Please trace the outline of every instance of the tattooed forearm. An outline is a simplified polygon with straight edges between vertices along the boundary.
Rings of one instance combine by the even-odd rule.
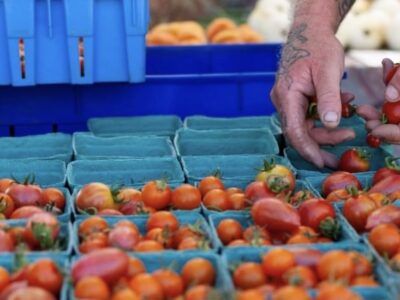
[[[354,4],[355,0],[337,0],[338,5],[338,9],[340,20],[343,20],[345,16],[349,11],[353,4]]]
[[[305,35],[305,32],[307,28],[307,23],[301,23],[293,28],[289,34],[286,45],[282,49],[280,62],[279,69],[277,73],[277,77],[283,78],[286,82],[289,89],[293,81],[293,79],[289,73],[292,66],[294,64],[298,61],[306,57],[310,56],[310,52],[303,46],[307,43],[308,39]]]

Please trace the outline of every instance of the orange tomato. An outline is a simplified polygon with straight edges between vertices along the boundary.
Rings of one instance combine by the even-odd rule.
[[[159,282],[150,274],[145,273],[143,274],[139,274],[132,279],[129,283],[130,288],[142,299],[160,300],[164,299],[163,289]]]
[[[182,278],[175,272],[170,270],[165,269],[161,269],[154,272],[153,272],[152,276],[158,281],[161,286],[163,291],[164,297],[171,298],[177,297],[183,294],[184,290],[184,286]]]
[[[204,196],[203,201],[204,205],[209,209],[220,211],[225,211],[231,209],[232,209],[231,202],[230,202],[227,194],[224,190],[218,189],[214,189],[210,191]]]
[[[166,181],[162,180],[157,180],[146,183],[142,190],[142,200],[146,206],[151,207],[158,210],[166,209],[171,203],[172,192]]]
[[[233,219],[224,219],[218,224],[217,229],[217,233],[219,238],[225,246],[234,240],[239,239],[241,238],[243,233],[243,229],[240,223],[237,221]]]
[[[274,249],[270,251],[262,257],[262,267],[265,274],[272,277],[276,279],[280,278],[283,274],[293,267],[295,266],[295,255],[288,250],[279,248],[278,249]]]
[[[5,268],[1,267],[0,268],[0,292],[6,287],[9,285],[10,281],[10,275],[8,271]]]
[[[348,282],[352,279],[354,275],[355,267],[352,258],[346,252],[339,250],[334,250],[323,254],[318,263],[317,264],[317,271],[318,275],[321,280],[347,280]]]
[[[213,266],[207,259],[201,258],[194,258],[185,263],[182,269],[181,274],[185,287],[204,284],[212,286],[214,284],[216,275],[215,276],[215,271]]]
[[[267,283],[267,279],[260,264],[252,262],[245,262],[237,267],[233,274],[233,280],[236,288],[245,290],[250,289],[257,288],[262,286]]]
[[[174,190],[172,194],[172,206],[177,209],[184,210],[190,210],[195,209],[199,207],[201,203],[201,194],[198,188],[188,184],[183,184]]]
[[[111,293],[109,288],[107,284],[100,278],[95,276],[88,276],[78,281],[75,287],[75,297],[78,299],[90,299],[103,300],[107,300],[111,297]]]
[[[198,187],[203,197],[209,192],[212,190],[217,189],[224,190],[225,188],[223,183],[220,178],[219,178],[215,176],[210,176],[203,178],[200,182]]]

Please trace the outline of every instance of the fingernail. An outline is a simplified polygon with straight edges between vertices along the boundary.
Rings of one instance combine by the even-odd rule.
[[[324,117],[324,121],[330,123],[336,123],[338,121],[338,117],[337,113],[333,112],[329,112],[325,113]]]
[[[398,99],[399,98],[399,94],[396,88],[391,85],[389,85],[386,90],[385,96],[388,101],[394,101]]]

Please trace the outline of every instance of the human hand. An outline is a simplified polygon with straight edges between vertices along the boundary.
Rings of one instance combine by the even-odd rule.
[[[332,32],[321,32],[318,26],[308,27],[308,23],[302,23],[293,26],[283,51],[276,82],[271,94],[271,99],[281,116],[282,130],[292,146],[307,160],[321,168],[325,166],[335,168],[338,162],[334,155],[320,149],[320,144],[336,144],[353,139],[356,135],[352,129],[335,129],[340,122],[341,112],[341,100],[348,103],[353,98],[351,94],[340,94],[340,83],[344,69],[344,52],[341,45]],[[318,113],[325,128],[313,128],[313,123],[305,119],[309,103],[308,98],[316,96],[318,100]],[[312,39],[307,38],[312,36]]]
[[[357,113],[367,121],[366,126],[367,130],[374,136],[379,138],[386,143],[395,144],[400,144],[400,128],[399,124],[384,124],[381,119],[381,113],[376,108],[371,105],[362,105],[357,109]],[[387,102],[397,103],[400,111],[400,98],[399,94],[400,88],[400,71],[396,68],[394,68],[394,64],[391,60],[386,58],[382,61],[383,69],[383,80],[387,86],[385,93],[385,98]]]

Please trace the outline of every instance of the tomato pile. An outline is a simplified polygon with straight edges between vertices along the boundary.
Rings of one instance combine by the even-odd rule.
[[[12,179],[6,178],[0,179],[0,219],[24,219],[29,217],[36,213],[46,211],[58,215],[63,213],[66,203],[65,197],[62,191],[56,188],[47,188],[43,189],[34,183],[34,177],[28,176],[26,180],[22,183],[19,183]]]
[[[15,272],[11,273],[6,269],[0,266],[0,299],[7,299],[11,300],[16,299],[53,300],[57,299],[60,294],[64,279],[63,271],[61,269],[52,259],[40,259],[29,264],[24,264]]]
[[[126,220],[119,221],[111,227],[106,220],[98,216],[93,216],[81,222],[78,227],[78,233],[80,241],[79,249],[81,253],[87,253],[95,251],[102,248],[113,247],[121,249],[125,251],[146,252],[155,252],[169,249],[182,250],[193,250],[195,249],[206,250],[210,249],[210,243],[209,238],[201,227],[201,223],[184,225],[180,225],[178,218],[170,212],[166,211],[162,211],[151,214],[146,221],[146,233],[142,235],[137,225],[133,222]]]
[[[276,248],[269,251],[261,256],[261,262],[247,261],[239,264],[232,273],[232,278],[236,288],[242,290],[256,289],[264,294],[265,298],[269,298],[265,294],[276,292],[283,285],[294,285],[305,289],[316,288],[322,290],[327,287],[337,285],[352,287],[375,287],[380,285],[374,278],[373,271],[373,266],[367,257],[356,251],[331,250],[324,253],[314,249],[305,249],[299,248],[290,250],[282,248]]]
[[[215,269],[213,264],[208,259],[199,257],[191,259],[185,262],[179,273],[166,266],[150,273],[146,268],[145,264],[138,258],[130,256],[118,249],[108,248],[91,253],[81,257],[73,264],[71,274],[75,288],[74,292],[76,298],[83,299],[106,299],[119,300],[142,299],[153,299],[157,300],[168,299],[185,296],[185,299],[205,299],[196,297],[207,294],[211,291],[215,284],[218,270]]]

